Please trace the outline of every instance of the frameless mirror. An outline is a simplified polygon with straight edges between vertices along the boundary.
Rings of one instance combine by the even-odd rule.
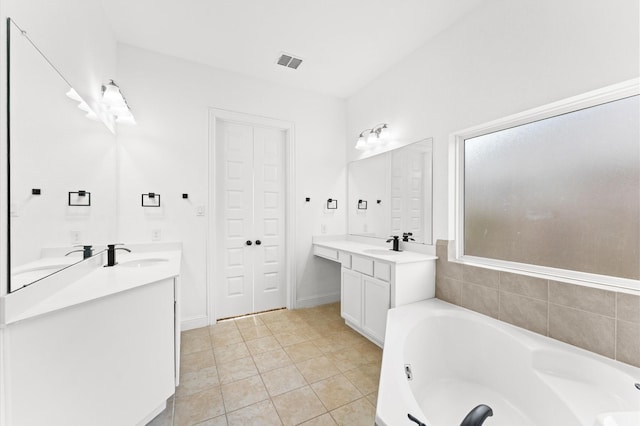
[[[412,234],[408,237],[417,243],[432,244],[432,139],[427,139],[348,164],[348,234],[378,238],[387,238],[392,235]]]
[[[53,63],[21,27],[9,18],[7,22],[8,74],[8,95],[9,221],[9,257],[10,271],[8,292],[14,291],[83,259],[83,250],[72,246],[104,243],[115,232],[115,157],[116,153],[115,136],[99,121],[87,118],[92,113],[86,103],[80,108],[81,99]]]

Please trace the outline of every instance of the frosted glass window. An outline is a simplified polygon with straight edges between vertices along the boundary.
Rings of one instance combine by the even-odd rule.
[[[638,280],[640,276],[640,104],[638,95],[467,139],[464,143],[464,254],[468,255]]]

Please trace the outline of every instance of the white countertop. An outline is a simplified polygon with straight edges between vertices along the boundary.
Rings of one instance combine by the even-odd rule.
[[[5,312],[4,324],[8,324],[118,293],[180,275],[181,257],[181,250],[177,249],[153,251],[136,251],[129,253],[122,251],[117,251],[116,259],[118,263],[112,267],[103,267],[106,262],[106,253],[102,253],[102,259],[95,259],[91,262],[82,262],[67,269],[84,269],[84,271],[61,285],[51,284],[59,289],[52,291],[46,291],[47,279],[61,279],[55,274],[43,280],[35,285],[26,287],[3,297]],[[165,261],[139,267],[125,266],[125,262],[138,260],[141,259],[164,259]]]
[[[331,249],[347,252],[361,256],[398,264],[436,260],[437,256],[410,251],[406,251],[394,252],[386,247],[346,240],[331,240],[327,241],[314,241],[314,245]]]

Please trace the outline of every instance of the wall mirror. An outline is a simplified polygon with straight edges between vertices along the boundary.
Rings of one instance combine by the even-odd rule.
[[[349,163],[348,168],[348,232],[352,235],[380,238],[387,238],[392,235],[401,236],[405,233],[411,233],[415,243],[432,244],[432,139],[426,139],[383,153]]]
[[[116,165],[115,136],[99,121],[86,117],[92,114],[86,103],[79,108],[81,100],[56,66],[53,59],[45,56],[46,47],[39,47],[18,24],[8,17],[7,22],[8,106],[7,110],[8,136],[9,227],[8,252],[9,262],[8,293],[20,289],[83,259],[82,250],[65,256],[78,245],[92,245],[97,248],[115,235]],[[69,202],[71,197],[83,192],[91,194],[91,203]]]

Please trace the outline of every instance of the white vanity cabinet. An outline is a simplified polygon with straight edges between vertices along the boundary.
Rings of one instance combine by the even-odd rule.
[[[392,252],[386,253],[384,249],[376,248],[369,245],[346,241],[333,241],[313,244],[315,255],[341,264],[341,315],[349,326],[380,346],[384,345],[387,313],[389,308],[435,297],[435,256],[412,252]]]
[[[387,312],[390,307],[391,295],[389,282],[391,265],[359,256],[351,255],[351,264],[353,269],[348,268],[343,262],[341,272],[341,314],[347,324],[381,346],[384,342]],[[376,270],[383,271],[380,275],[386,277],[386,281],[374,277]]]

